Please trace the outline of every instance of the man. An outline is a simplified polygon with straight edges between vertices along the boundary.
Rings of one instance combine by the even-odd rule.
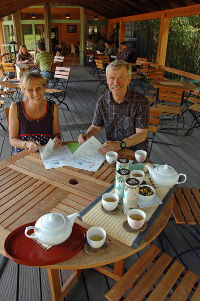
[[[111,56],[114,52],[113,47],[112,49],[111,42],[109,41],[105,41],[105,45],[106,49],[105,48],[104,54],[107,56]]]
[[[143,95],[130,90],[128,86],[131,80],[132,70],[131,72],[131,67],[128,63],[121,60],[115,60],[106,67],[106,76],[108,85],[110,91],[101,97],[97,102],[92,124],[88,129],[85,135],[79,135],[78,139],[79,143],[83,143],[92,136],[97,136],[100,132],[103,126],[105,126],[107,142],[105,142],[99,152],[103,154],[109,151],[119,151],[120,149],[129,148],[133,150],[142,149],[148,151],[147,131],[149,119],[149,105],[147,100]]]
[[[128,57],[130,53],[130,51],[128,47],[127,46],[126,42],[124,41],[120,43],[120,48],[121,52],[117,55],[116,59],[118,60],[120,59],[126,61],[127,61]]]
[[[52,77],[51,67],[53,62],[53,59],[52,54],[46,51],[45,45],[43,41],[39,41],[37,47],[37,52],[38,52],[36,56],[35,63],[37,65],[40,67],[41,72],[40,72],[43,78],[47,78],[48,79]]]

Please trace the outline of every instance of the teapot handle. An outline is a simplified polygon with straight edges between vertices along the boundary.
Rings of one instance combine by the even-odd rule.
[[[25,235],[29,238],[33,238],[31,239],[35,238],[36,238],[36,237],[35,233],[34,233],[30,235],[28,233],[29,230],[37,230],[39,229],[34,226],[29,226],[25,228]]]
[[[177,184],[180,184],[185,183],[186,179],[186,174],[179,174],[179,179],[181,175],[182,177],[183,175],[184,179],[183,181],[177,181],[176,185]]]

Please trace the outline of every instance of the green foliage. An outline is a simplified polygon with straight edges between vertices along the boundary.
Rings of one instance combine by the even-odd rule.
[[[185,17],[172,18],[170,24],[168,44],[166,61],[166,65],[171,67],[192,73],[196,74],[200,74],[200,15]]]

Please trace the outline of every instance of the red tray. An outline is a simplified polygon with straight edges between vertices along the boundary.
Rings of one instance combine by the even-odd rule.
[[[77,254],[83,247],[85,242],[85,231],[82,227],[75,223],[74,222],[72,233],[68,239],[64,242],[58,245],[52,247],[48,250],[46,250],[35,242],[34,240],[26,237],[24,233],[26,227],[29,226],[35,225],[35,222],[32,222],[19,227],[12,232],[8,235],[5,241],[4,247],[7,253],[7,257],[20,264],[31,266],[42,266],[54,264],[65,261],[70,258]]]

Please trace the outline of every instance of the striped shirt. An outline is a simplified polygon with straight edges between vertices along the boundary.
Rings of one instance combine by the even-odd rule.
[[[36,56],[35,63],[38,64],[39,64],[41,72],[42,71],[51,71],[51,66],[53,62],[53,59],[52,54],[46,51],[43,51],[39,52]]]
[[[130,53],[130,51],[127,47],[125,48],[124,48],[122,52],[118,54],[116,59],[118,60],[121,59],[125,61],[127,61],[128,57]]]
[[[108,92],[100,98],[97,102],[93,120],[92,125],[100,127],[104,126],[106,131],[106,135],[107,141],[120,141],[136,133],[136,128],[147,129],[149,124],[149,104],[147,100],[143,95],[128,89],[126,95],[123,100],[120,104],[114,101],[113,97],[111,92]],[[130,147],[130,149],[134,150],[142,149],[148,151],[148,142],[147,140],[137,145]]]

